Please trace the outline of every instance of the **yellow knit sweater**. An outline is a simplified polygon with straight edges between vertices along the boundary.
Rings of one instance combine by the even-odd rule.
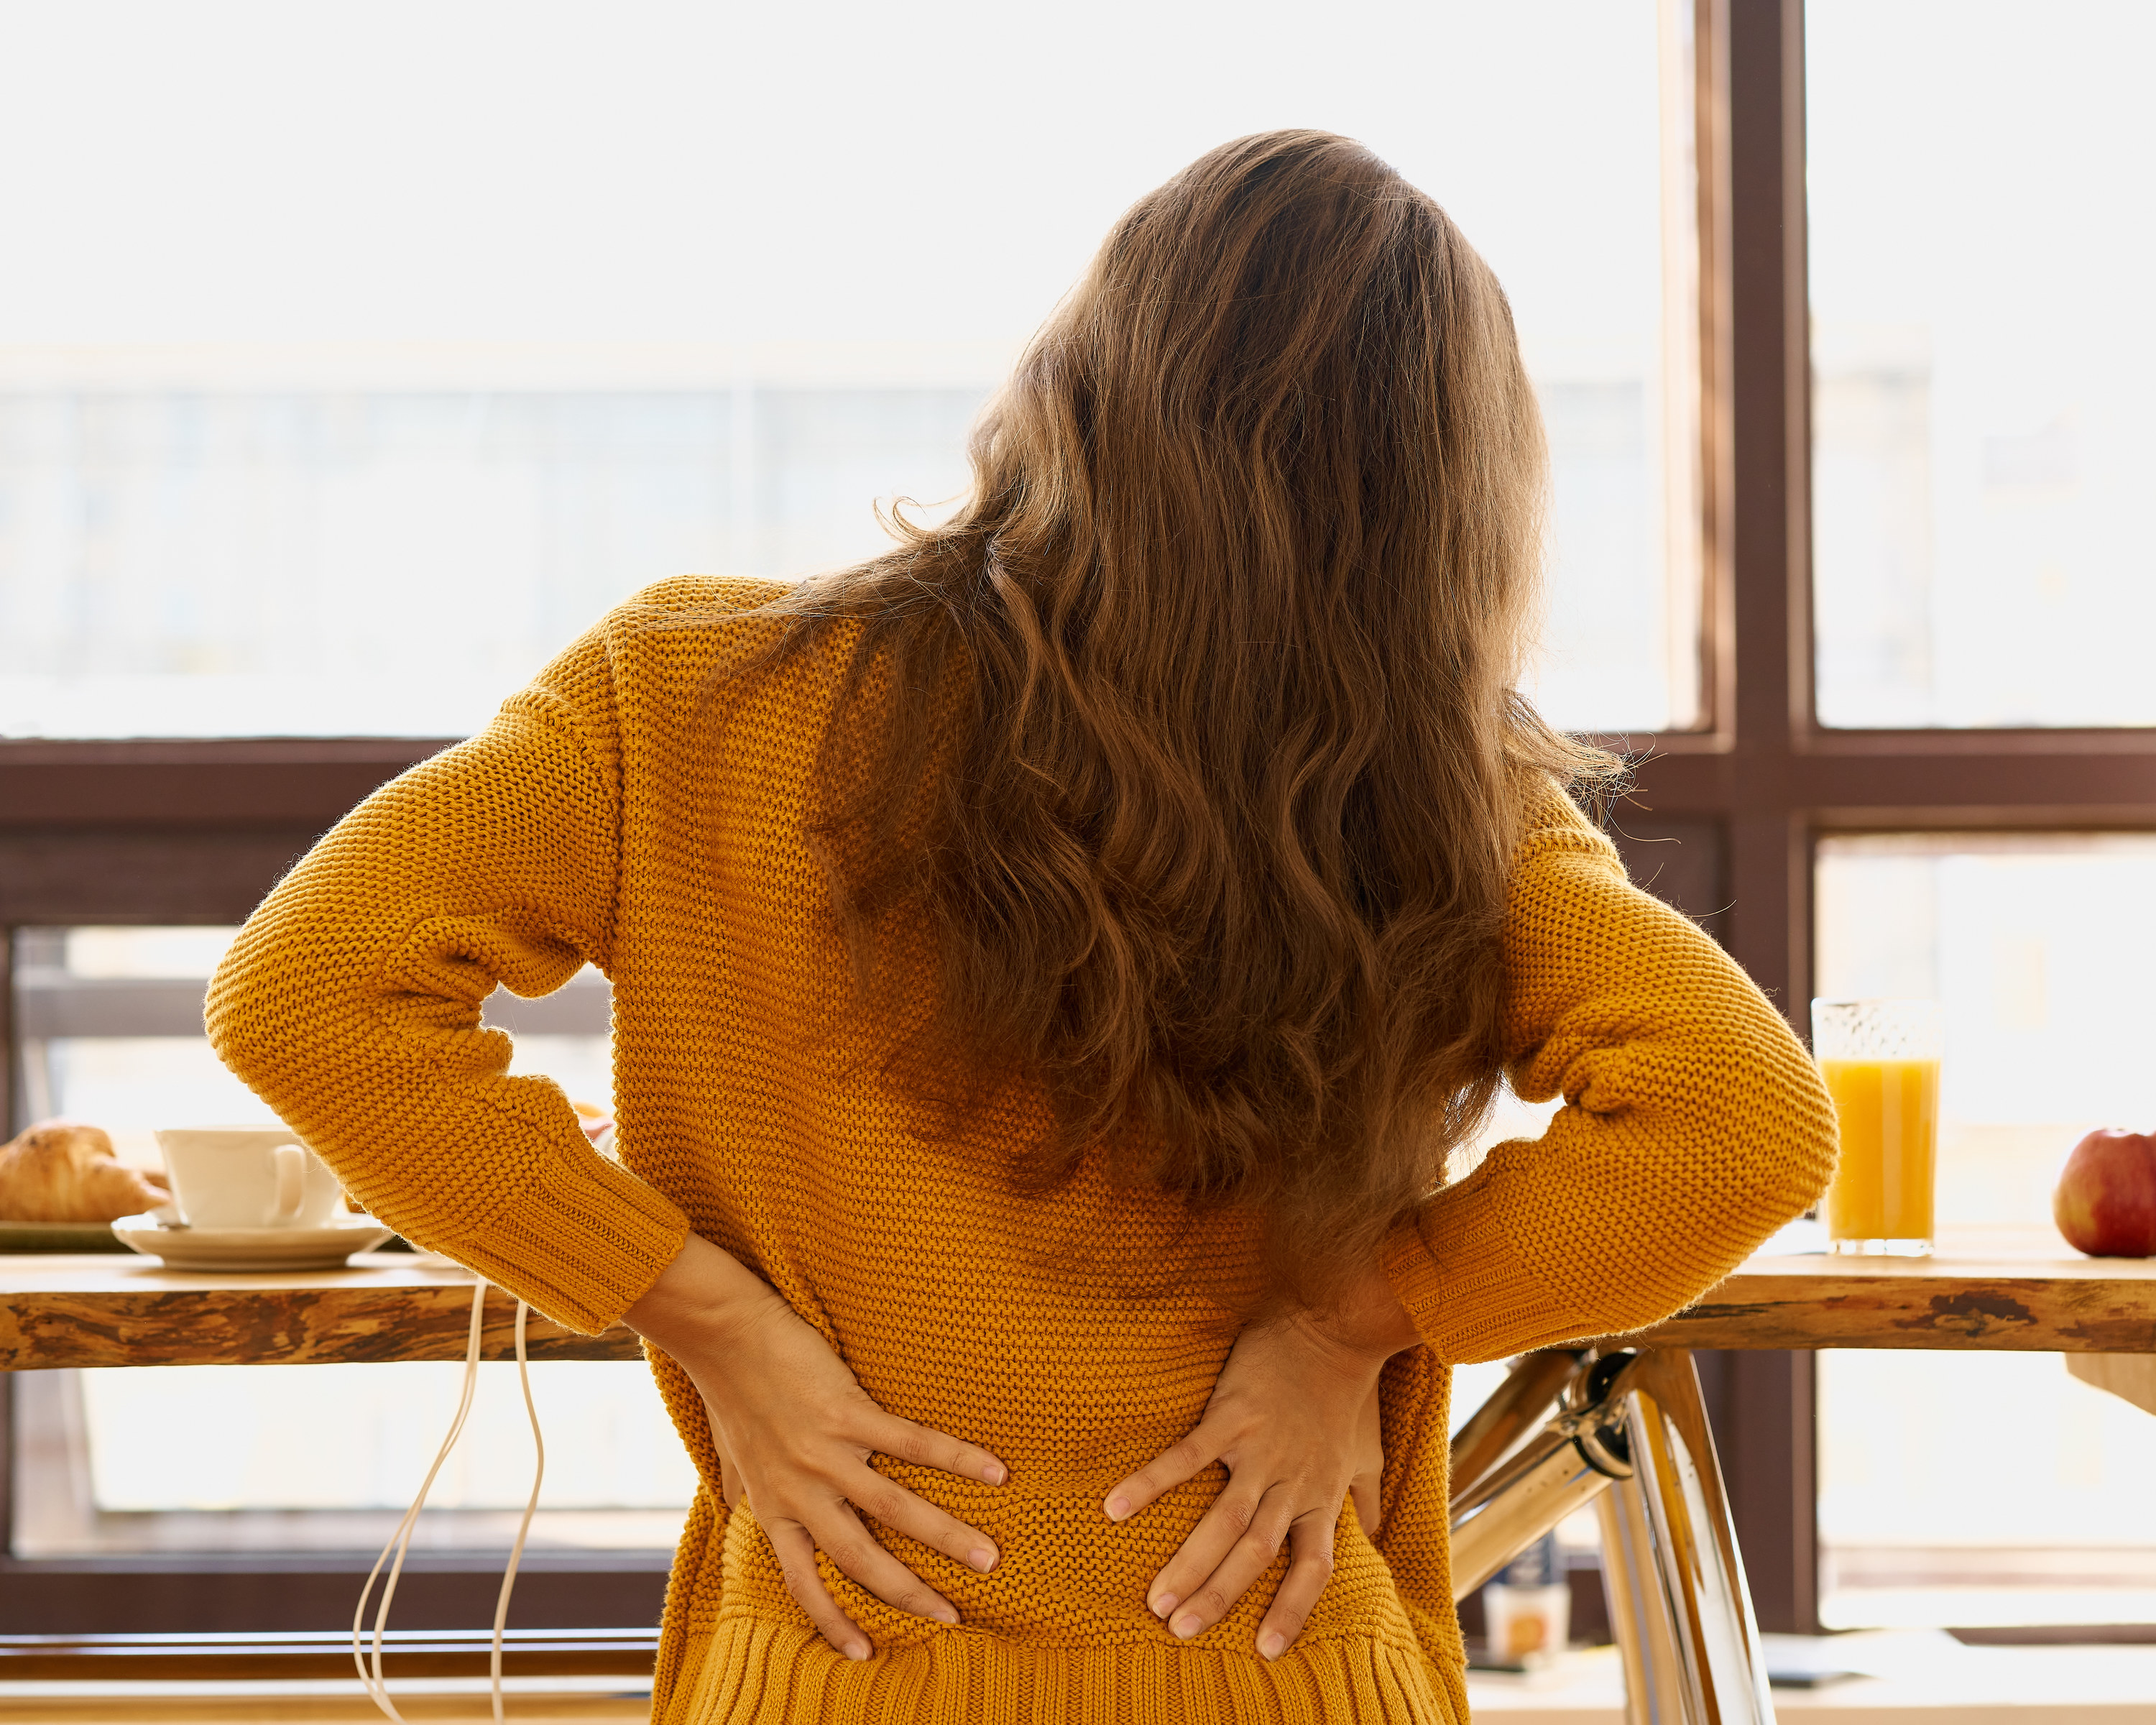
[[[211,989],[209,1031],[224,1060],[322,1153],[370,1210],[582,1331],[612,1324],[696,1230],[755,1268],[821,1332],[882,1407],[988,1446],[1011,1471],[1000,1490],[877,1458],[877,1466],[995,1538],[1004,1556],[985,1577],[887,1531],[890,1546],[959,1608],[956,1629],[898,1615],[826,1564],[824,1578],[878,1649],[855,1665],[813,1635],[750,1513],[724,1507],[701,1402],[663,1356],[652,1366],[702,1478],[669,1587],[654,1717],[685,1721],[1466,1720],[1463,1653],[1450,1599],[1445,1470],[1450,1365],[1649,1324],[1697,1296],[1822,1189],[1834,1153],[1830,1105],[1797,1041],[1743,973],[1695,926],[1630,886],[1613,849],[1552,791],[1518,854],[1504,937],[1512,1083],[1527,1099],[1566,1098],[1543,1137],[1507,1143],[1396,1232],[1384,1266],[1426,1341],[1384,1373],[1383,1522],[1373,1542],[1343,1512],[1334,1575],[1301,1640],[1270,1665],[1251,1645],[1274,1576],[1212,1631],[1181,1644],[1145,1608],[1146,1589],[1219,1486],[1209,1475],[1119,1526],[1100,1510],[1105,1490],[1196,1423],[1229,1343],[1201,1289],[1235,1276],[1243,1236],[1228,1224],[1188,1228],[1173,1204],[1113,1185],[1093,1166],[1050,1199],[1014,1194],[990,1153],[916,1133],[845,1017],[846,971],[819,913],[820,877],[803,838],[815,750],[850,643],[843,628],[783,671],[727,678],[771,626],[739,614],[776,588],[690,578],[649,589],[572,646],[480,736],[417,767],[367,799],[285,880],[247,924]],[[588,960],[613,979],[620,1165],[594,1153],[552,1081],[506,1076],[509,1039],[479,1027],[480,1002],[499,981],[527,997],[556,988]]]

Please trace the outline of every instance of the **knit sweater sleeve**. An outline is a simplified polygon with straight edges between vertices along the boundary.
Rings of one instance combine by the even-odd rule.
[[[481,1003],[499,982],[524,997],[550,993],[588,961],[609,973],[620,833],[619,777],[613,686],[603,628],[572,648],[475,737],[414,768],[371,795],[316,846],[249,918],[212,983],[207,1019],[212,1042],[228,1065],[316,1149],[369,1210],[415,1241],[456,1258],[568,1327],[589,1333],[609,1326],[655,1279],[686,1238],[687,1222],[675,1204],[591,1147],[562,1091],[545,1076],[509,1076],[510,1037],[480,1025]]]
[[[1397,1227],[1386,1249],[1384,1271],[1427,1343],[1441,1359],[1463,1363],[1658,1322],[1712,1286],[1822,1192],[1835,1158],[1835,1117],[1818,1074],[1785,1022],[1733,962],[1692,922],[1630,885],[1614,848],[1552,789],[1517,855],[1502,941],[1508,988],[1504,1028],[1508,1076],[1523,1101],[1564,1100],[1543,1137],[1498,1144],[1477,1169]]]

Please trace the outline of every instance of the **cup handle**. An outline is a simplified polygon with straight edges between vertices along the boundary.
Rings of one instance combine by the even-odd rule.
[[[295,1144],[277,1145],[273,1153],[276,1184],[276,1209],[268,1225],[285,1228],[298,1220],[304,1204],[305,1153]]]

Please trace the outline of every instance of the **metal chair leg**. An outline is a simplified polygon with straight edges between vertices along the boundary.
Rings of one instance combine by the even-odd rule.
[[[1580,1349],[1548,1349],[1524,1355],[1454,1436],[1450,1445],[1449,1479],[1450,1499],[1455,1512],[1474,1489],[1547,1419],[1551,1410],[1580,1370],[1588,1351]]]
[[[1614,1481],[1630,1476],[1630,1466],[1624,1453],[1625,1409],[1620,1398],[1599,1397],[1553,1418],[1482,1480],[1452,1497],[1451,1574],[1455,1603],[1489,1579],[1524,1549],[1576,1511],[1598,1500]]]
[[[1593,1503],[1602,1527],[1604,1574],[1625,1675],[1628,1725],[1774,1725],[1774,1715],[1756,1625],[1691,1354],[1677,1349],[1608,1354],[1572,1380],[1568,1407],[1481,1479],[1455,1490],[1453,1502],[1453,1593],[1461,1599],[1572,1512]],[[1516,1372],[1521,1392],[1504,1396],[1514,1418],[1522,1398],[1551,1380],[1546,1359]]]
[[[1635,1490],[1605,1491],[1594,1503],[1601,1543],[1601,1568],[1612,1633],[1623,1665],[1626,1725],[1666,1725],[1684,1717],[1678,1698],[1686,1692],[1681,1646],[1661,1585],[1644,1493]]]
[[[1693,1363],[1687,1351],[1645,1349],[1635,1357],[1614,1387],[1625,1408],[1624,1432],[1631,1473],[1596,1502],[1603,1537],[1603,1569],[1625,1676],[1628,1725],[1773,1725],[1775,1717],[1756,1623]]]

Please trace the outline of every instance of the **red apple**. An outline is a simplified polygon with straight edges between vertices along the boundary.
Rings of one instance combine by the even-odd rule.
[[[2068,1156],[2054,1193],[2054,1215],[2061,1234],[2075,1248],[2092,1256],[2146,1258],[2156,1255],[2156,1136],[2102,1128],[2086,1136]]]

